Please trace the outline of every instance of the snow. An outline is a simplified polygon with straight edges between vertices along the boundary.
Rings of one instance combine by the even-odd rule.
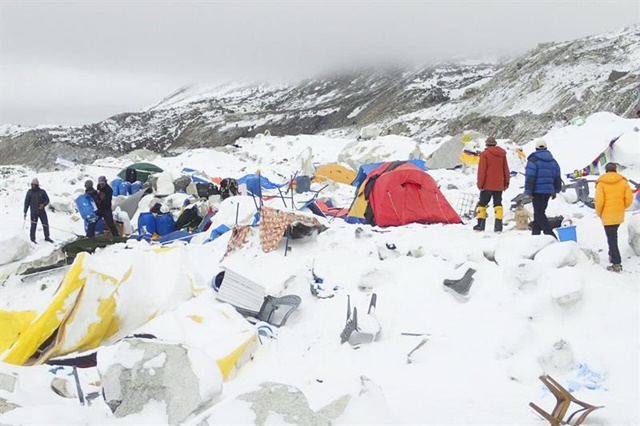
[[[253,357],[224,382],[221,396],[184,424],[254,423],[255,415],[248,403],[235,399],[269,381],[291,385],[303,391],[314,411],[344,395],[352,397],[345,412],[336,419],[335,424],[546,424],[527,407],[530,400],[543,407],[553,406],[554,398],[537,379],[540,374],[548,372],[582,400],[605,407],[588,417],[592,424],[640,424],[638,378],[640,374],[640,261],[628,243],[628,222],[637,215],[630,211],[618,234],[625,272],[616,275],[607,271],[607,243],[601,223],[592,210],[580,203],[570,204],[562,196],[550,202],[548,214],[572,219],[579,241],[558,243],[549,236],[531,237],[528,232],[514,230],[508,201],[523,191],[524,177],[518,174],[505,194],[505,232],[492,234],[493,209],[489,210],[487,233],[474,233],[471,223],[456,225],[413,225],[382,229],[335,220],[325,221],[329,229],[311,240],[290,242],[291,250],[284,257],[284,242],[277,251],[264,254],[254,235],[244,247],[224,256],[230,232],[210,243],[175,244],[164,254],[143,242],[105,248],[88,257],[98,271],[121,277],[132,261],[137,265],[130,277],[131,283],[149,282],[154,285],[123,287],[118,293],[123,316],[137,323],[148,320],[148,312],[158,305],[164,309],[136,331],[165,332],[167,341],[197,347],[214,360],[219,354],[211,339],[230,330],[207,322],[221,306],[209,284],[222,265],[239,271],[276,295],[297,294],[303,299],[300,307],[271,338],[263,337]],[[248,138],[238,141],[239,148],[199,149],[152,161],[176,175],[185,165],[218,177],[240,177],[258,170],[275,183],[285,183],[300,167],[300,155],[310,148],[313,165],[335,162],[352,139],[302,135],[298,136]],[[0,396],[23,407],[0,415],[2,424],[47,423],[122,424],[167,423],[166,410],[162,403],[148,405],[143,413],[121,419],[114,418],[100,397],[84,408],[75,400],[61,398],[49,390],[52,375],[45,366],[20,367],[0,363],[0,372],[16,372],[20,386],[12,393],[0,389]],[[553,130],[543,137],[566,173],[593,160],[607,145],[609,139],[623,133],[614,149],[620,149],[625,176],[638,180],[638,120],[624,119],[603,112],[588,117],[585,124]],[[0,191],[0,243],[27,232],[22,226],[22,200],[33,173],[18,168]],[[42,185],[52,197],[78,193],[85,179],[105,175],[110,179],[129,161],[123,158],[74,169],[38,174]],[[48,276],[24,284],[8,279],[0,289],[0,309],[45,309],[55,287]],[[377,340],[354,349],[348,344],[341,345],[339,336],[345,324],[347,298],[364,314],[374,291],[378,298],[374,321],[382,328]],[[453,207],[463,194],[477,194],[474,167],[429,171]],[[388,160],[407,158],[417,145],[411,140],[388,136],[363,144]],[[54,240],[63,241],[83,233],[82,221],[74,221],[72,213],[48,212]],[[443,280],[459,278],[468,266],[477,270],[467,301],[444,289]],[[319,193],[347,208],[355,187],[332,183]],[[310,293],[311,269],[336,291],[333,298],[319,299]],[[43,243],[39,228],[38,243],[23,260],[35,259],[51,253],[53,246]],[[132,364],[136,358],[109,360],[109,347],[99,350],[101,362]],[[240,200],[243,220],[255,206]],[[84,389],[96,381],[86,373],[80,376]],[[231,221],[231,209],[224,209],[218,223]],[[203,357],[196,370],[213,373]],[[281,424],[284,419],[274,411],[267,421]],[[407,354],[426,338],[427,342],[407,361]],[[525,163],[512,161],[511,169],[522,173]],[[0,267],[0,275],[14,267],[13,263]],[[195,310],[202,323],[188,318]],[[523,148],[528,155],[535,140]]]

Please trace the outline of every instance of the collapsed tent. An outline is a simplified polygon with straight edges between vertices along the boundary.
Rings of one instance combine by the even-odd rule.
[[[478,132],[472,131],[466,131],[443,141],[437,149],[431,153],[426,162],[428,169],[450,169],[467,164],[478,164],[480,155],[486,136]]]
[[[236,180],[239,185],[245,184],[248,191],[252,194],[257,195],[261,195],[261,189],[277,189],[286,186],[289,182],[278,184],[272,182],[268,179],[262,175],[258,174],[248,174]]]
[[[331,163],[320,166],[315,170],[313,182],[322,182],[327,180],[331,180],[335,182],[347,184],[351,184],[356,177],[356,172],[348,168],[336,163]]]
[[[121,170],[117,175],[120,178],[124,180],[131,181],[128,178],[127,170],[133,170],[136,172],[133,181],[138,181],[144,184],[147,180],[150,175],[154,173],[159,173],[163,171],[161,168],[151,163],[142,162],[140,163],[135,163],[128,166]]]
[[[440,191],[435,180],[424,171],[410,162],[397,161],[382,164],[370,172],[358,188],[355,198],[346,220],[352,223],[366,223],[379,226],[397,226],[412,223],[422,223],[426,224],[439,223],[451,224],[463,222]]]
[[[209,303],[208,314],[201,304],[191,305],[183,304],[193,297],[195,280],[185,251],[177,247],[148,249],[133,254],[131,250],[114,250],[105,266],[104,258],[80,253],[66,275],[51,302],[41,313],[33,310],[17,311],[0,311],[0,326],[3,331],[0,360],[11,364],[24,365],[40,364],[51,358],[80,351],[85,351],[116,342],[145,325],[159,337],[162,333],[151,326],[166,312],[176,322],[178,316],[185,317],[178,322],[188,322],[189,318],[197,324],[210,320],[219,322],[226,317],[233,326],[226,331],[240,336],[217,343],[216,353],[223,359],[228,370],[241,357],[254,338],[251,329],[241,326],[245,323],[239,315],[235,321],[232,309],[223,308],[217,309],[215,304]]]

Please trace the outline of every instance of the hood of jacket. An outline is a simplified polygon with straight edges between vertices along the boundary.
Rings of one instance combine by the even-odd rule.
[[[627,181],[627,178],[616,172],[606,172],[605,174],[600,176],[597,180],[597,184],[603,183],[606,184],[615,184],[623,180]]]
[[[499,157],[506,158],[506,151],[503,149],[499,147],[495,146],[490,146],[485,148],[484,152],[494,156]]]
[[[538,160],[539,161],[544,161],[549,162],[554,160],[553,156],[550,151],[549,151],[545,149],[541,149],[543,150],[538,150],[534,152],[529,155],[528,160],[530,160],[534,158]]]

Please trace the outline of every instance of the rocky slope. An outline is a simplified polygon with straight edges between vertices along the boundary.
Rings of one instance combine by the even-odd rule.
[[[178,153],[190,148],[222,146],[267,130],[273,135],[310,134],[329,132],[355,136],[362,126],[375,123],[386,133],[402,134],[425,142],[430,138],[472,129],[523,143],[578,115],[586,115],[596,111],[610,111],[620,115],[632,115],[640,105],[640,24],[607,34],[561,43],[541,45],[524,55],[505,64],[440,64],[415,70],[365,70],[313,79],[290,85],[273,85],[250,83],[236,83],[212,89],[184,88],[141,112],[120,114],[100,122],[79,127],[26,129],[13,126],[0,126],[0,164],[22,164],[37,167],[51,167],[58,156],[82,162],[143,148],[159,152]]]

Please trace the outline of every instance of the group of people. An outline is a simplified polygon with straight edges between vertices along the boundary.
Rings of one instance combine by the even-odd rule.
[[[89,180],[85,181],[85,193],[92,198],[96,205],[95,219],[89,222],[86,233],[87,237],[94,237],[96,226],[100,218],[102,218],[112,235],[119,236],[113,217],[112,208],[112,203],[113,191],[107,182],[106,177],[100,176],[98,179],[98,186],[96,190],[93,186],[93,181]],[[34,178],[31,182],[31,187],[27,192],[25,199],[23,212],[25,221],[27,216],[27,211],[30,211],[30,240],[36,245],[36,232],[38,220],[42,223],[45,241],[53,243],[53,241],[50,237],[50,232],[47,214],[45,208],[50,202],[47,192],[40,187],[38,178]]]
[[[550,199],[555,199],[557,194],[562,191],[562,181],[560,167],[549,150],[545,141],[541,140],[536,143],[535,151],[528,156],[525,171],[524,195],[533,203],[533,219],[531,229],[533,235],[543,234],[552,236],[557,239],[546,213]],[[618,245],[618,228],[624,220],[626,209],[632,204],[633,196],[628,180],[617,172],[617,163],[608,163],[605,167],[605,174],[599,177],[596,184],[595,209],[603,224],[607,240],[610,265],[606,269],[615,272],[622,272],[621,256]],[[505,150],[497,146],[495,137],[488,137],[485,142],[486,148],[480,156],[477,177],[477,186],[480,191],[477,213],[477,224],[472,228],[477,231],[484,231],[487,215],[488,203],[493,200],[495,218],[494,231],[501,232],[503,228],[503,217],[502,194],[509,187],[510,173]]]

